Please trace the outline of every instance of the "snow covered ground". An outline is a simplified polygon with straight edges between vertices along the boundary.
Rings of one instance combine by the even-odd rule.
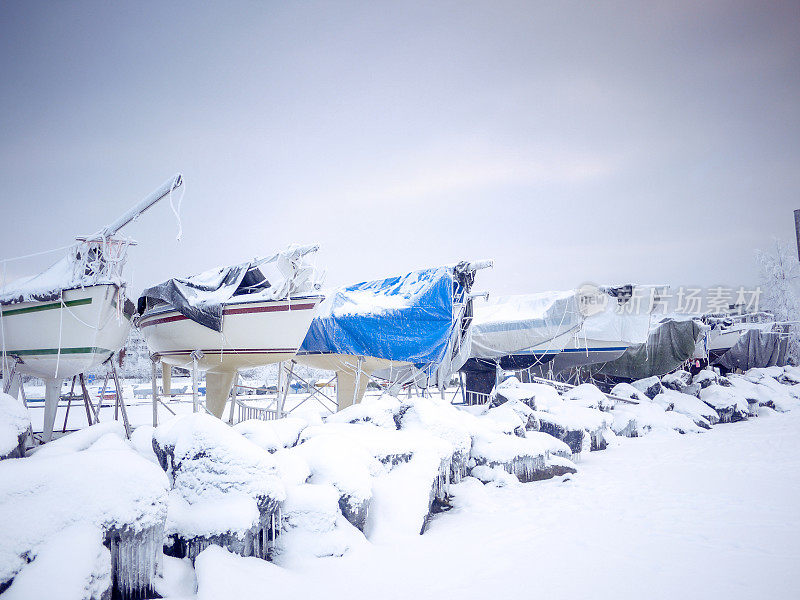
[[[642,438],[620,440],[605,452],[583,453],[578,474],[541,482],[500,487],[483,486],[471,478],[451,487],[456,508],[434,518],[425,534],[386,544],[375,543],[353,550],[341,558],[317,559],[287,570],[252,558],[241,558],[216,548],[198,560],[199,598],[257,597],[267,587],[271,596],[286,598],[392,598],[415,599],[521,597],[562,598],[795,598],[800,597],[800,574],[795,567],[800,556],[800,522],[796,515],[800,493],[800,410],[781,414],[762,408],[758,419],[718,426],[701,434],[654,432]]]

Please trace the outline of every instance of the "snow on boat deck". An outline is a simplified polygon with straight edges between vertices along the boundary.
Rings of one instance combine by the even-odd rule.
[[[701,435],[653,434],[638,439],[620,439],[620,445],[600,453],[584,453],[579,474],[569,478],[502,488],[485,487],[470,479],[451,487],[457,508],[435,518],[424,536],[416,536],[392,545],[373,544],[340,558],[314,561],[298,569],[276,571],[275,565],[229,556],[201,579],[200,597],[236,597],[239,591],[256,598],[263,590],[262,574],[270,580],[270,595],[285,598],[412,598],[416,599],[520,597],[563,598],[599,597],[604,598],[800,598],[800,574],[795,567],[800,556],[800,521],[796,517],[800,486],[800,411],[778,414],[762,408],[760,418],[719,426]],[[224,596],[211,596],[215,583]]]

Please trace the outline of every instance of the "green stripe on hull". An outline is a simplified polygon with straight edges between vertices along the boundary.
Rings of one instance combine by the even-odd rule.
[[[99,354],[112,353],[112,351],[107,349],[95,347],[78,347],[74,348],[60,348],[60,354],[64,355],[69,354]],[[59,354],[59,348],[50,348],[48,349],[14,350],[7,350],[5,354],[22,356],[43,355],[55,355]]]
[[[22,314],[47,310],[51,310],[60,308],[61,304],[60,302],[56,302],[52,303],[44,304],[29,307],[7,310],[2,310],[2,316],[10,316],[18,314]],[[91,304],[92,302],[92,297],[73,300],[63,302],[64,305],[68,307]]]

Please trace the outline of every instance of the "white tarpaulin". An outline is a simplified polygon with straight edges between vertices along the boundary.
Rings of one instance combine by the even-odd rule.
[[[508,296],[492,298],[486,302],[476,302],[474,306],[474,318],[471,326],[472,332],[472,345],[471,358],[495,358],[510,355],[532,353],[547,348],[547,343],[557,337],[572,331],[577,332],[584,320],[579,308],[576,291],[548,292],[533,294]]]

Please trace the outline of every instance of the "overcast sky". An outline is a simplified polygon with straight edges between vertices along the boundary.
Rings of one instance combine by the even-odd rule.
[[[158,281],[270,253],[290,243],[321,243],[328,284],[349,283],[464,259],[495,258],[495,269],[482,273],[477,287],[501,294],[571,288],[587,281],[669,283],[675,285],[753,284],[758,279],[753,253],[776,237],[793,240],[792,210],[800,205],[800,2],[620,2],[560,1],[549,2],[181,3],[46,3],[17,1],[0,4],[0,189],[5,227],[0,242],[0,256],[17,256],[63,245],[108,223],[179,170],[184,174],[183,241],[175,242],[176,224],[165,202],[124,231],[141,243],[130,255],[132,295]],[[8,266],[11,274],[44,266],[29,260]]]

